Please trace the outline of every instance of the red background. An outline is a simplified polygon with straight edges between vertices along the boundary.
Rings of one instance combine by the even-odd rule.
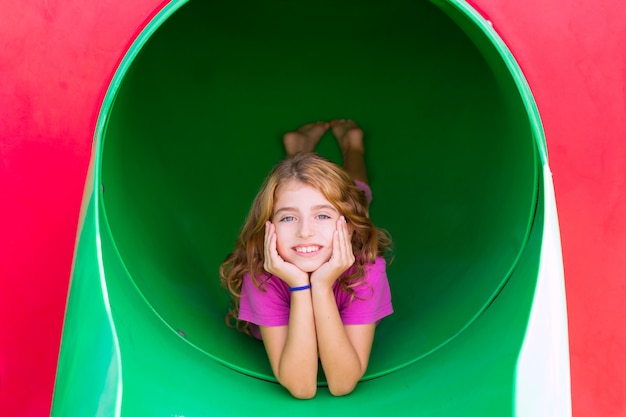
[[[41,417],[49,414],[80,204],[97,114],[106,87],[122,55],[139,30],[162,5],[164,0],[46,0],[0,0],[0,317],[5,328],[0,334],[0,416]],[[598,416],[609,417],[626,415],[626,283],[626,146],[622,143],[626,137],[626,6],[622,0],[471,0],[472,4],[492,21],[523,69],[537,102],[546,133],[561,228],[568,308],[573,408],[574,417]]]

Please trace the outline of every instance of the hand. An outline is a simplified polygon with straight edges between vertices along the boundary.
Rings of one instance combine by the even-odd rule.
[[[317,285],[322,285],[331,288],[335,281],[349,268],[354,264],[355,260],[351,239],[351,232],[343,215],[337,221],[337,226],[333,238],[333,246],[332,255],[330,259],[311,275],[311,282]]]
[[[264,254],[264,270],[276,276],[286,283],[291,287],[303,286],[309,284],[309,274],[301,270],[296,266],[288,262],[284,261],[277,251],[277,236],[275,230],[275,225],[267,220],[265,227]]]

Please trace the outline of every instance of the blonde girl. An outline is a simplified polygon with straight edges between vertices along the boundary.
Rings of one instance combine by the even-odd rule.
[[[318,367],[321,363],[331,394],[339,396],[351,393],[367,368],[376,325],[384,317],[393,312],[384,256],[389,253],[390,241],[386,232],[375,227],[369,217],[368,208],[371,197],[365,168],[362,130],[352,120],[335,120],[331,122],[310,123],[283,136],[287,157],[271,171],[255,199],[232,252],[220,267],[222,283],[232,295],[232,308],[226,319],[231,325],[263,341],[275,377],[295,398],[308,399],[316,395]],[[342,150],[345,164],[343,168],[312,152],[327,129],[332,130]]]

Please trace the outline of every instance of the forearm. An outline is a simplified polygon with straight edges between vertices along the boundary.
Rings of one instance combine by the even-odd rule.
[[[333,395],[346,395],[352,391],[364,373],[360,359],[346,332],[337,308],[332,288],[320,288],[314,286],[312,293],[314,314],[319,354],[323,369],[326,376],[329,388]]]
[[[279,363],[276,376],[281,384],[291,392],[296,398],[312,398],[315,394],[317,385],[318,357],[316,334],[310,290],[293,292],[291,303],[287,337]]]

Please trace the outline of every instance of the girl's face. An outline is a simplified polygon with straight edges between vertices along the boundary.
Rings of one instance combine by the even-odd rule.
[[[277,238],[277,253],[286,261],[293,264],[305,272],[313,272],[329,260],[332,254],[333,237],[340,214],[337,210],[324,196],[321,192],[314,188],[297,181],[293,180],[279,187],[276,197],[274,213],[271,220],[275,227]]]

